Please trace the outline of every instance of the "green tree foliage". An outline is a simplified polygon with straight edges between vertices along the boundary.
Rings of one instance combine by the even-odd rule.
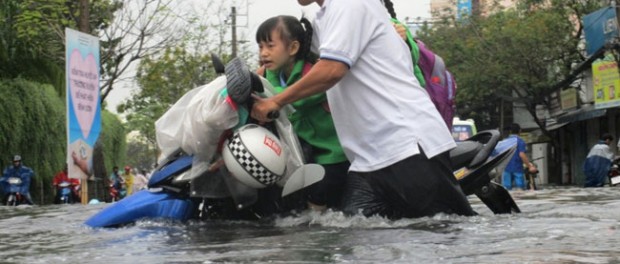
[[[33,44],[25,39],[19,37],[17,30],[19,23],[17,18],[20,13],[20,1],[5,0],[0,7],[0,13],[3,23],[0,23],[0,78],[10,79],[19,77],[43,83],[48,83],[53,85],[62,96],[64,87],[64,68],[56,62],[47,58],[37,51]]]
[[[139,140],[128,140],[127,147],[127,160],[126,164],[140,170],[144,169],[149,173],[153,168],[155,164],[157,156],[157,151],[152,144],[147,143]]]
[[[44,85],[21,79],[0,81],[0,136],[0,147],[0,164],[2,168],[9,166],[13,155],[18,154],[22,156],[24,164],[35,171],[35,178],[32,183],[31,190],[35,202],[52,202],[54,192],[51,188],[51,181],[56,172],[62,169],[66,161],[66,111],[64,102],[50,85]],[[103,128],[100,138],[104,152],[103,156],[106,164],[114,164],[121,163],[125,158],[125,130],[119,119],[113,114],[103,110],[102,115]]]
[[[26,40],[36,52],[64,65],[64,31],[66,27],[76,29],[79,22],[79,0],[68,1],[64,0],[20,0],[18,5],[19,11],[14,17],[15,21],[14,27],[16,31],[18,38]],[[89,21],[91,32],[87,32],[96,36],[102,30],[109,26],[114,16],[114,12],[123,6],[121,1],[107,0],[100,0],[96,1],[89,1],[90,14]]]
[[[211,56],[190,54],[183,47],[167,48],[160,57],[148,57],[141,61],[137,76],[140,89],[133,97],[117,108],[120,113],[127,113],[126,117],[129,128],[139,131],[140,137],[154,148],[156,144],[154,122],[173,104],[186,92],[194,88],[207,83],[214,78],[215,74],[211,67]]]
[[[118,117],[118,116],[107,111],[102,111],[102,131],[99,137],[99,139],[103,153],[105,168],[106,170],[101,175],[97,175],[98,177],[105,176],[111,172],[113,166],[118,165],[119,167],[125,164],[127,143],[126,142],[126,130],[125,126]]]
[[[525,104],[526,108],[535,119],[535,104],[550,104],[544,100],[556,83],[564,79],[570,72],[574,64],[583,61],[580,36],[582,27],[580,21],[582,16],[600,7],[600,3],[594,4],[590,1],[571,0],[567,1],[529,1],[520,1],[517,8],[505,10],[493,10],[487,17],[475,16],[459,22],[448,18],[430,28],[424,30],[418,35],[422,40],[445,59],[449,68],[454,74],[459,86],[457,97],[457,106],[459,115],[476,118],[481,127],[495,127],[499,124],[500,108],[498,102],[502,99],[508,102],[520,102]]]
[[[0,146],[4,146],[0,151],[3,168],[9,165],[13,155],[18,154],[22,156],[24,165],[32,168],[35,172],[35,177],[31,186],[31,192],[35,201],[40,202],[42,189],[46,200],[51,199],[49,188],[53,175],[65,165],[66,141],[65,116],[64,104],[50,85],[43,85],[21,79],[7,81],[0,81],[0,132]]]
[[[59,95],[64,96],[65,83],[64,66],[64,27],[76,28],[79,16],[78,7],[78,0],[69,1],[49,0],[3,0],[0,6],[0,18],[4,22],[0,24],[0,78],[10,79],[18,77],[39,82],[53,85]],[[122,7],[122,1],[104,0],[102,1],[91,1],[90,8],[90,26],[94,35],[108,27],[115,11]],[[110,46],[106,40],[101,42],[103,48]],[[107,65],[112,60],[103,60],[102,64]]]

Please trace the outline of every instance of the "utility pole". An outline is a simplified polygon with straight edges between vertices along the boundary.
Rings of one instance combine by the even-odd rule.
[[[504,134],[505,127],[504,114],[504,99],[502,98],[500,102],[500,128],[499,126],[500,133],[502,136],[503,137],[508,136]]]
[[[235,6],[231,7],[230,21],[231,23],[231,34],[232,32],[231,41],[231,58],[233,58],[237,57],[238,49],[238,44],[241,43],[248,42],[246,41],[237,39],[237,28],[239,27],[243,27],[247,28],[249,23],[248,18],[247,20],[248,15],[247,11],[249,7],[249,5],[246,0],[246,9],[245,14],[240,14]],[[245,16],[246,17],[245,22],[245,26],[243,22],[240,23],[243,25],[239,25],[237,19],[238,16],[244,17]]]
[[[237,41],[236,26],[237,28],[236,21],[237,14],[236,11],[236,7],[233,6],[231,9],[231,16],[232,36],[232,49],[231,58],[236,58],[237,56]]]
[[[79,13],[80,11],[79,18],[78,26],[79,31],[84,32],[82,33],[90,34],[89,20],[89,0],[79,0]],[[81,204],[87,204],[89,199],[88,196],[88,182],[89,174],[84,179],[80,179],[80,188]]]

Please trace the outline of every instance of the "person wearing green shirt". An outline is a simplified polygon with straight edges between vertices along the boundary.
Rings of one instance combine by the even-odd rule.
[[[292,103],[295,112],[288,117],[305,150],[307,161],[317,163],[324,167],[325,173],[323,180],[307,188],[307,199],[309,207],[313,209],[338,208],[350,163],[349,163],[339,142],[325,93],[321,93]],[[259,46],[260,59],[262,74],[273,86],[276,92],[280,93],[298,80],[309,71],[316,59],[310,51],[312,32],[311,22],[304,18],[300,20],[291,16],[276,16],[265,21],[259,26],[256,36],[256,40]]]

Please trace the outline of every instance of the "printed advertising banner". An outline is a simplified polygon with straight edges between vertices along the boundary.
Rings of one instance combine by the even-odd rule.
[[[601,48],[607,43],[617,38],[620,34],[618,27],[617,16],[615,7],[605,7],[583,17],[585,40],[586,38],[586,47],[587,55],[589,56],[593,54]]]
[[[470,17],[472,14],[472,1],[470,0],[457,0],[457,19],[460,19],[464,17]]]
[[[67,160],[69,177],[83,180],[92,174],[92,156],[95,143],[99,135],[101,126],[99,71],[100,67],[99,38],[67,28],[65,32],[66,36],[66,62],[67,128],[68,137]]]
[[[595,101],[595,108],[598,109],[620,106],[620,77],[617,64],[612,56],[608,54],[603,60],[598,60],[592,64],[593,78],[593,89]]]

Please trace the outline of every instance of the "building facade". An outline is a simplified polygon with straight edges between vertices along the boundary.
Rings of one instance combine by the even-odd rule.
[[[458,17],[462,14],[469,15],[473,12],[478,13],[484,16],[495,10],[496,7],[510,8],[515,6],[517,0],[430,0],[430,9],[432,16],[436,19],[447,16],[456,16]]]
[[[616,146],[620,133],[620,80],[617,63],[612,59],[608,58],[599,62],[590,61],[584,64],[577,73],[578,77],[566,83],[554,93],[549,96],[550,105],[541,106],[537,114],[537,118],[543,121],[546,134],[540,130],[529,113],[524,111],[524,107],[517,104],[513,105],[512,121],[521,124],[525,131],[524,137],[528,143],[529,154],[541,171],[538,183],[583,185],[585,178],[582,168],[585,159],[591,147],[596,144],[603,133],[611,133],[615,139],[614,143],[611,147],[616,154],[620,154],[620,145]],[[458,8],[471,8],[471,12],[483,15],[487,15],[494,10],[494,2],[504,8],[514,7],[517,0],[431,0],[431,13],[434,19],[438,19],[447,15],[458,17]],[[609,32],[610,21],[600,22],[605,25],[605,32]],[[616,16],[615,30],[620,35]],[[620,50],[619,44],[613,49]],[[600,0],[605,4],[609,1]]]

